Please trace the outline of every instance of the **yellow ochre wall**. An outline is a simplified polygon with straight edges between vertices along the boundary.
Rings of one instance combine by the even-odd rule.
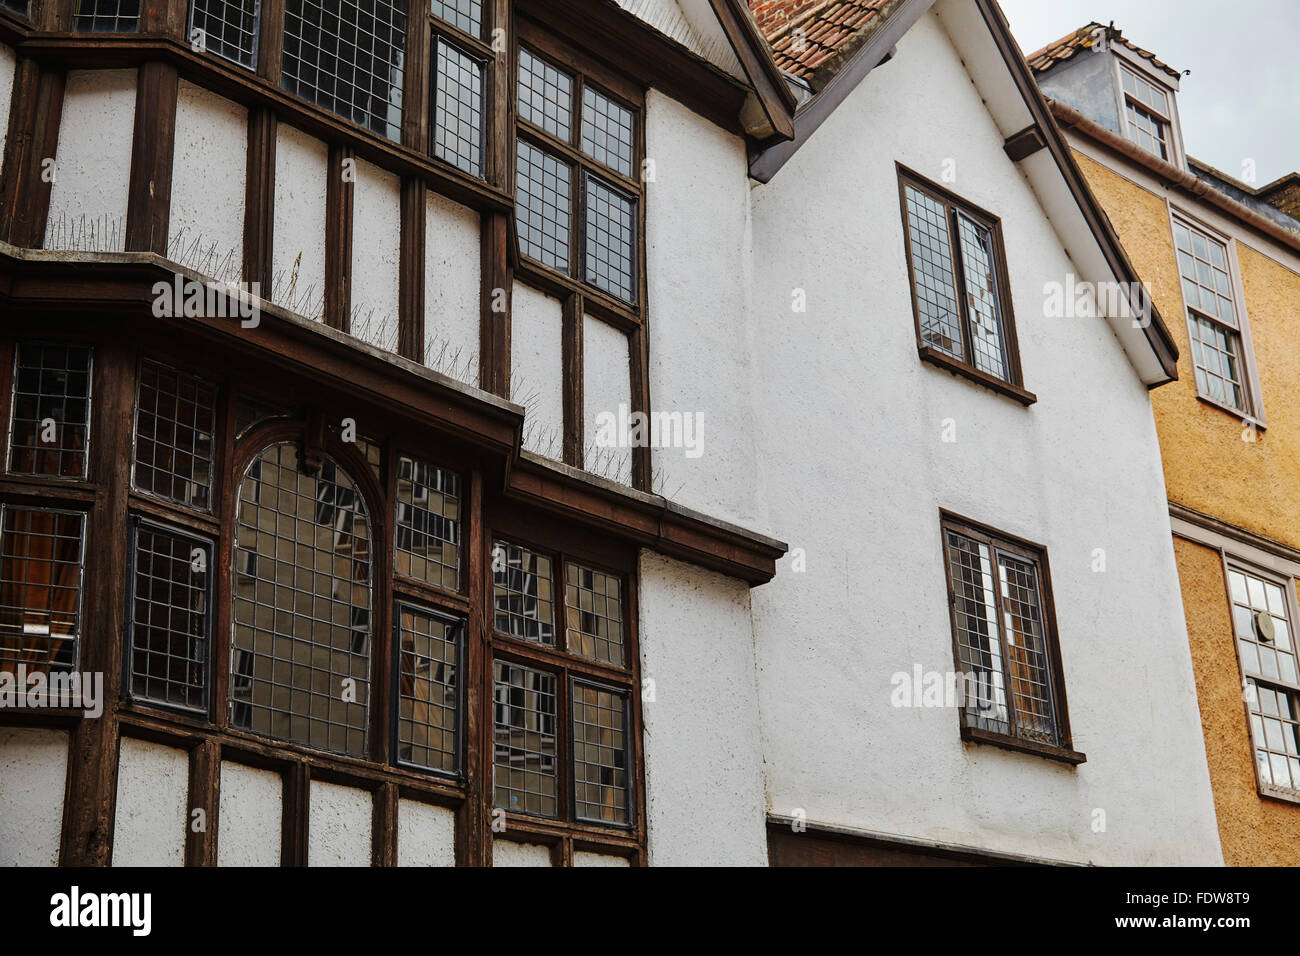
[[[1163,196],[1154,194],[1077,153],[1076,158],[1179,347],[1179,380],[1151,392],[1169,498],[1194,510],[1300,550],[1300,276],[1240,241],[1236,245],[1267,426],[1248,443],[1242,421],[1198,399],[1168,210]],[[1223,853],[1226,865],[1300,865],[1300,806],[1259,795],[1221,555],[1217,550],[1175,537],[1174,542]],[[1197,204],[1173,198],[1174,206],[1194,215]]]

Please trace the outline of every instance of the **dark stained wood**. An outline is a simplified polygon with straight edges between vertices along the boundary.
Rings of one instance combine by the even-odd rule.
[[[373,793],[372,832],[372,867],[395,867],[397,863],[397,836],[399,792],[397,785],[391,782],[384,782]]]
[[[403,115],[401,139],[404,146],[420,152],[428,152],[430,148],[431,85],[433,76],[429,5],[421,2],[412,5],[412,15],[407,20],[403,91]]]
[[[283,777],[281,856],[281,866],[300,867],[308,865],[308,839],[310,815],[310,767],[304,759],[292,763],[284,770]]]
[[[143,0],[140,11],[140,32],[144,34],[159,34],[184,39],[188,17],[188,4],[177,3],[172,0]]]
[[[486,609],[490,601],[491,542],[486,537],[483,518],[484,491],[481,471],[476,470],[471,474],[465,506],[466,524],[464,530],[465,552],[463,558],[467,572],[467,588],[471,601],[465,637],[463,713],[461,751],[461,770],[470,794],[456,814],[456,861],[458,866],[490,866],[492,764],[490,747],[492,687],[491,666],[487,630],[490,625]]]
[[[1007,156],[1014,162],[1018,162],[1046,147],[1046,141],[1037,125],[1032,125],[1007,138],[1004,143],[1004,150]]]
[[[257,76],[278,86],[280,81],[282,61],[285,11],[285,0],[261,0],[260,25],[258,44]]]
[[[495,131],[513,131],[517,111],[516,78],[514,7],[512,0],[489,0],[485,5],[488,34],[491,40],[496,30],[501,30],[499,48],[495,52],[489,72],[488,95],[488,135],[486,145],[486,161],[488,182],[513,193],[515,151],[512,137]]]
[[[273,111],[264,108],[249,110],[246,180],[243,260],[243,278],[246,283],[259,283],[263,294],[269,296],[272,280],[276,155],[278,121]]]
[[[564,300],[562,320],[562,386],[563,408],[563,459],[566,464],[579,468],[584,468],[585,437],[584,360],[584,320],[583,295],[574,292]]]
[[[506,191],[358,125],[282,89],[278,79],[268,79],[211,54],[194,52],[188,44],[171,38],[142,36],[137,34],[38,36],[24,42],[23,51],[58,70],[132,68],[153,60],[169,63],[187,80],[249,108],[262,107],[272,108],[282,120],[323,141],[348,145],[357,156],[397,175],[416,175],[424,178],[432,189],[456,201],[476,209],[510,211],[513,199]]]
[[[423,180],[415,177],[404,177],[401,182],[401,199],[398,354],[422,365],[425,359],[425,281],[427,188]]]
[[[72,14],[74,4],[60,0],[31,0],[31,9],[33,24],[38,30],[57,32],[70,30],[72,25]]]
[[[770,129],[767,135],[775,139],[792,140],[795,134],[793,120],[797,100],[771,54],[766,40],[759,31],[743,0],[710,0],[711,5],[754,90],[760,106],[767,118]]]
[[[510,394],[511,364],[510,348],[511,334],[513,275],[507,249],[509,230],[507,216],[497,213],[483,213],[481,219],[481,309],[479,373],[480,388],[507,399]]]
[[[82,718],[73,731],[70,749],[60,857],[63,866],[105,866],[111,861],[117,782],[118,737],[117,716],[121,692],[122,652],[126,613],[125,588],[120,577],[126,563],[93,559],[97,555],[123,554],[127,540],[127,503],[136,365],[133,349],[116,343],[105,343],[96,348],[93,390],[94,399],[91,438],[91,475],[102,487],[89,513],[83,600],[84,615],[78,670],[104,674],[104,713],[98,718]]]
[[[187,809],[187,834],[185,850],[185,864],[192,867],[215,866],[219,828],[220,782],[220,745],[215,741],[208,738],[190,750],[190,776]],[[202,831],[195,831],[195,809],[203,811],[205,827]]]
[[[126,227],[126,250],[131,251],[147,251],[166,254],[168,246],[176,113],[179,78],[175,66],[159,61],[143,63],[139,71],[134,123],[134,132]]]
[[[347,146],[331,145],[329,150],[327,190],[325,276],[324,317],[328,326],[345,332],[350,330],[353,219],[354,205],[355,155]]]
[[[739,117],[746,95],[744,86],[718,69],[694,56],[678,45],[644,27],[635,17],[602,0],[573,0],[562,4],[547,0],[520,0],[516,7],[516,27],[522,34],[524,19],[544,26],[593,58],[611,65],[644,86],[652,85],[723,128],[739,134],[745,133]]]
[[[56,160],[66,75],[59,71],[42,68],[35,60],[20,57],[16,65],[0,189],[0,238],[19,246],[40,247],[43,243],[47,222],[50,196],[53,185],[46,160]]]

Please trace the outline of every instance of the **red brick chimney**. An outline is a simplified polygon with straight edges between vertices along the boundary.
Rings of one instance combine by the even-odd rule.
[[[824,0],[749,0],[750,9],[764,36],[771,37],[783,31],[790,22],[813,8],[823,5]]]

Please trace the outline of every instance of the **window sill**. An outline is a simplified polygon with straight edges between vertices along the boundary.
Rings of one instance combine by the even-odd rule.
[[[1268,428],[1265,422],[1245,412],[1198,392],[1197,397],[1200,402],[1229,415],[1244,426],[1250,426],[1260,431],[1264,431]]]
[[[1283,788],[1261,783],[1258,790],[1259,794],[1263,798],[1294,804],[1300,804],[1300,791]]]
[[[1042,744],[977,728],[963,727],[960,733],[963,741],[974,743],[985,743],[1005,749],[1039,756],[1076,766],[1087,761],[1086,755],[1068,748]]]
[[[1002,380],[956,360],[932,347],[923,345],[918,347],[918,354],[922,360],[1000,393],[1027,407],[1037,402],[1037,396],[1019,386]]]

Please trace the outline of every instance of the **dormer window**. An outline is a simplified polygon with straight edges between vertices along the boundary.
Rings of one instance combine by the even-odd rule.
[[[1124,113],[1127,137],[1142,148],[1169,162],[1175,162],[1171,132],[1172,125],[1169,95],[1161,88],[1145,79],[1127,66],[1121,65],[1120,71],[1125,107]]]

